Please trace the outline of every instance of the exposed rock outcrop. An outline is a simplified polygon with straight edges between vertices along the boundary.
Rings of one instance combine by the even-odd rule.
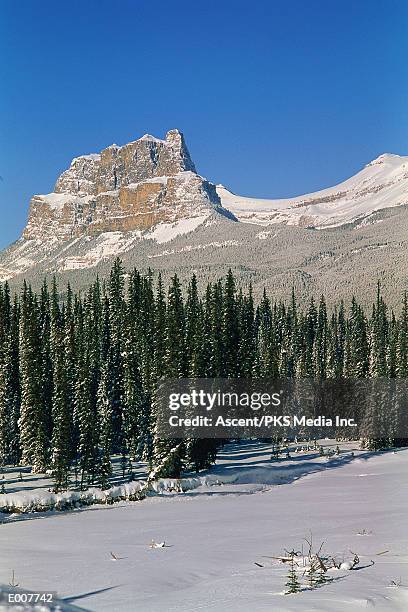
[[[23,239],[51,239],[65,240],[87,234],[92,235],[108,231],[125,231],[150,229],[160,222],[173,222],[185,218],[209,215],[215,213],[228,214],[222,208],[214,185],[197,174],[181,132],[177,130],[169,130],[164,141],[148,135],[123,146],[112,145],[98,154],[86,155],[75,158],[68,169],[58,179],[53,193],[34,196],[31,201],[28,223],[23,233]]]

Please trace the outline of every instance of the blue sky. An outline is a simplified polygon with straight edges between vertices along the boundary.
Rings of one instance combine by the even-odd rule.
[[[149,0],[52,0],[3,0],[1,4],[0,39],[1,96],[0,100],[0,249],[18,237],[25,223],[30,195],[50,192],[59,173],[67,167],[73,156],[97,151],[113,142],[122,144],[148,132],[161,137],[170,128],[177,127],[184,132],[190,151],[200,173],[242,195],[282,197],[322,188],[343,180],[384,151],[408,155],[408,113],[407,44],[408,4],[405,0],[261,0],[250,2],[238,0],[175,1]]]

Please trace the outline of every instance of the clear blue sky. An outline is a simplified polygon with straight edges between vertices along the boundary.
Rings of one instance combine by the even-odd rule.
[[[0,111],[0,248],[17,238],[25,223],[30,195],[50,192],[59,173],[68,166],[72,156],[97,151],[113,142],[122,144],[148,132],[161,137],[170,128],[179,127],[184,133],[193,158],[200,173],[242,195],[284,197],[328,186],[346,178],[382,152],[408,153],[408,111],[407,44],[408,10],[407,0],[205,0],[165,0],[1,0],[0,51],[1,82]]]

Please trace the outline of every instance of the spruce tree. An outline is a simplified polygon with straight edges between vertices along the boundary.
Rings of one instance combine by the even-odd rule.
[[[408,294],[405,292],[403,300],[403,306],[399,321],[399,330],[396,351],[396,375],[400,378],[408,378]]]
[[[95,322],[92,313],[93,309],[88,299],[84,305],[84,314],[79,307],[78,316],[78,326],[76,336],[76,342],[78,347],[75,377],[75,406],[74,410],[75,422],[78,433],[78,454],[77,461],[81,476],[80,483],[81,490],[93,483],[98,471],[98,424],[95,386],[96,380],[99,387],[99,378],[96,368],[97,356],[95,352],[96,341],[92,338],[92,333],[95,327]]]
[[[100,455],[99,466],[99,480],[101,488],[105,489],[109,488],[109,479],[112,474],[111,454],[112,450],[112,418],[113,414],[112,405],[112,400],[110,392],[109,359],[103,369],[99,384],[97,399],[98,418],[100,431],[99,440]]]
[[[313,350],[314,369],[316,378],[322,380],[326,378],[327,372],[328,344],[328,333],[327,328],[328,324],[327,319],[327,311],[324,296],[321,296],[319,307]]]
[[[164,290],[161,276],[159,273],[156,292],[156,297],[154,305],[154,320],[153,345],[150,349],[153,351],[154,361],[153,372],[154,370],[154,381],[156,382],[161,379],[164,373],[165,366],[166,344],[166,304]]]
[[[166,314],[166,331],[165,344],[166,350],[164,358],[165,362],[165,370],[164,375],[168,378],[186,377],[187,373],[187,359],[185,317],[185,312],[181,289],[181,284],[176,274],[172,279],[168,294],[168,298]]]
[[[197,279],[194,273],[188,285],[186,307],[186,353],[188,368],[191,374],[191,366],[192,362],[197,360],[197,353],[201,350],[197,343],[197,339],[199,332],[199,327],[202,323],[200,316],[201,310],[198,294]]]
[[[288,588],[285,594],[292,594],[296,593],[300,591],[300,583],[298,578],[295,564],[294,555],[291,553],[290,558],[289,568],[287,576],[287,581],[284,585]]]
[[[222,352],[221,373],[224,378],[236,378],[238,375],[238,368],[237,357],[239,350],[240,341],[239,330],[239,319],[235,282],[231,269],[230,269],[225,280],[223,300],[222,321],[222,337],[223,343]]]
[[[4,465],[13,459],[12,454],[13,439],[17,432],[14,430],[14,414],[16,395],[15,364],[18,364],[18,352],[15,354],[15,334],[9,288],[6,282],[4,289],[0,286],[0,466]]]
[[[374,378],[381,378],[387,376],[387,353],[388,331],[387,308],[382,298],[380,291],[380,283],[377,284],[377,298],[376,303],[373,308],[373,312],[370,327],[370,340],[371,344],[370,361],[370,375]]]
[[[140,355],[136,338],[136,332],[132,322],[132,313],[128,311],[123,331],[123,350],[122,354],[123,364],[123,432],[124,446],[129,453],[131,459],[147,459],[151,458],[152,446],[151,419],[150,399],[151,381],[143,386],[140,368]]]
[[[262,300],[257,308],[256,318],[257,340],[257,347],[254,368],[254,375],[263,378],[277,378],[279,375],[279,350],[275,327],[275,323],[272,312],[270,301],[264,288]]]
[[[206,292],[205,313],[206,328],[208,334],[207,338],[208,350],[208,361],[207,376],[212,377],[219,377],[224,375],[223,357],[224,349],[223,326],[223,317],[222,317],[224,298],[222,283],[219,281],[213,285],[209,285]]]
[[[185,377],[188,372],[188,367],[186,355],[185,316],[185,310],[181,290],[181,284],[176,274],[171,281],[168,296],[166,314],[166,325],[164,365],[162,375],[168,379],[175,379]],[[156,465],[163,465],[159,476],[179,477],[183,466],[184,446],[179,440],[165,440],[160,438],[155,426],[153,449],[154,460]],[[158,411],[158,399],[156,395],[153,399],[154,421],[157,425]]]
[[[44,365],[42,350],[40,312],[38,302],[31,289],[25,282],[21,302],[20,349],[21,391],[21,412],[19,420],[20,436],[20,441],[22,452],[22,461],[24,465],[31,465],[34,473],[45,471],[48,463],[48,430],[49,420],[47,411],[48,407],[44,405],[44,398],[42,384],[43,378],[42,374]]]
[[[250,378],[253,374],[255,363],[256,348],[255,325],[255,317],[252,291],[252,287],[250,284],[247,296],[243,296],[241,302],[239,312],[239,343],[237,359],[238,361],[238,367],[237,376],[245,378]]]
[[[52,360],[53,372],[52,417],[51,461],[54,481],[54,488],[56,492],[68,489],[70,468],[72,456],[72,430],[71,423],[73,407],[70,400],[68,375],[66,358],[67,354],[65,327],[65,321],[59,305],[56,285],[54,281],[52,296],[51,311],[51,335],[50,352]]]

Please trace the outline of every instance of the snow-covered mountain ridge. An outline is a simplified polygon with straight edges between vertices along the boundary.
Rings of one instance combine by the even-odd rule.
[[[408,157],[390,154],[383,154],[368,164],[354,176],[333,187],[287,199],[257,199],[235,195],[222,185],[217,185],[217,191],[223,206],[229,210],[242,222],[254,223],[263,225],[283,223],[305,227],[335,227],[367,217],[377,210],[408,204]]]
[[[276,263],[280,258],[282,230],[291,228],[288,237],[299,255],[296,270],[287,258],[276,269],[277,275],[289,274],[311,285],[311,278],[303,272],[320,261],[331,267],[344,259],[345,253],[361,253],[361,249],[378,249],[378,237],[385,241],[383,234],[392,235],[390,219],[386,229],[382,222],[386,209],[399,207],[402,215],[408,200],[408,157],[384,154],[368,164],[354,176],[331,188],[287,199],[260,199],[237,196],[221,185],[216,186],[198,174],[181,132],[171,129],[163,140],[147,134],[123,146],[112,145],[98,153],[76,157],[58,179],[52,193],[32,196],[28,221],[21,238],[0,254],[0,282],[17,277],[71,272],[103,266],[116,256],[125,257],[139,266],[161,261],[169,270],[182,255],[185,269],[201,265],[205,251],[206,266],[214,269],[221,264],[236,265],[242,273],[258,274],[266,261]],[[356,230],[367,229],[363,248],[351,235],[345,235],[341,228],[350,226]],[[310,228],[324,229],[339,228],[329,236],[321,232],[312,240]],[[328,256],[337,240],[342,241],[341,256]],[[375,241],[370,228],[379,223]],[[172,244],[169,248],[157,249],[159,245],[167,242]],[[271,229],[264,229],[259,233],[258,225],[271,225]],[[387,260],[389,247],[382,254],[382,261]],[[302,264],[302,251],[309,253]]]

